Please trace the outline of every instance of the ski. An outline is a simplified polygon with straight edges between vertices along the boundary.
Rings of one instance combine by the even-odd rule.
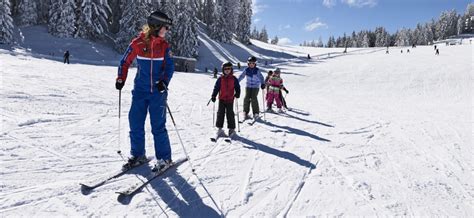
[[[139,192],[140,190],[150,183],[155,179],[165,174],[168,170],[177,168],[177,167],[188,160],[187,158],[183,158],[178,160],[174,162],[166,168],[165,168],[158,172],[153,172],[148,176],[147,177],[147,181],[138,183],[132,186],[128,189],[124,191],[120,191],[116,192],[119,196],[118,200],[132,196]]]
[[[104,178],[100,179],[95,179],[89,182],[86,182],[80,183],[82,191],[89,191],[96,188],[101,186],[112,180],[121,176],[132,170],[141,166],[145,164],[150,162],[153,158],[147,158],[147,161],[139,164],[139,165],[126,169],[120,169],[120,170],[113,173]]]

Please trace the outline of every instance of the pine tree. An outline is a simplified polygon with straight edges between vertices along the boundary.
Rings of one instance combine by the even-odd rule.
[[[216,7],[214,15],[213,14],[214,19],[210,29],[210,35],[214,40],[227,43],[231,42],[232,38],[232,32],[230,31],[230,27],[226,19],[227,14],[231,10],[227,8],[220,4],[217,4]]]
[[[251,25],[251,21],[252,11],[251,4],[250,0],[242,0],[241,2],[238,19],[238,24],[236,28],[236,32],[237,38],[242,43],[246,44],[250,43],[250,39],[251,35],[250,31]]]
[[[176,45],[173,48],[173,53],[178,56],[191,57],[197,57],[198,53],[197,47],[198,45],[197,29],[197,25],[192,15],[195,8],[190,4],[186,4],[183,0],[179,4],[178,11],[180,11],[177,17],[175,24],[177,24],[173,27],[173,31],[177,37],[170,40]]]
[[[355,32],[354,30],[352,33],[351,40],[352,42],[351,43],[352,47],[359,47],[356,33]]]
[[[320,47],[320,48],[324,47],[323,40],[322,42],[322,37],[320,36],[318,41],[316,47]]]
[[[408,30],[406,28],[400,29],[402,30],[397,31],[396,36],[396,45],[401,47],[402,46],[407,46],[409,45],[409,41]]]
[[[78,28],[76,34],[77,37],[93,39],[98,39],[102,38],[104,33],[107,31],[108,23],[108,14],[111,14],[111,9],[106,1],[100,0],[82,0],[81,8],[81,12],[78,20],[77,27]]]
[[[212,25],[214,21],[214,16],[216,8],[216,7],[213,0],[205,0],[204,4],[203,21],[203,22],[207,24],[207,25],[209,29]]]
[[[376,40],[375,43],[375,47],[385,47],[389,45],[389,40],[388,33],[385,29],[384,27],[377,27],[375,31],[375,36]]]
[[[250,38],[258,40],[260,34],[255,25],[251,33]]]
[[[19,17],[18,21],[20,26],[28,26],[37,24],[38,20],[38,10],[37,5],[35,0],[20,0],[18,6],[18,13]]]
[[[6,0],[8,1],[0,1],[0,44],[8,44],[13,42],[13,29],[14,27],[10,9],[10,1]]]
[[[268,43],[268,34],[265,26],[264,26],[261,31],[259,36],[259,40],[263,42]]]
[[[74,11],[75,7],[74,0],[66,0],[64,1],[52,1],[49,10],[49,20],[48,31],[53,35],[60,37],[72,37],[75,32],[75,15]]]
[[[366,48],[370,46],[369,35],[367,31],[364,31],[363,35],[362,35],[363,37],[361,43],[361,47],[362,47]]]
[[[240,1],[230,0],[220,0],[223,1],[223,5],[226,10],[227,15],[226,18],[226,22],[228,30],[229,30],[233,33],[235,33],[237,29],[237,25],[240,24],[240,20],[238,20],[240,5],[241,4]]]
[[[423,32],[424,40],[427,44],[431,44],[434,40],[434,37],[432,23],[426,23],[423,28]]]
[[[122,8],[127,10],[122,10],[122,17],[120,20],[120,29],[117,35],[115,42],[115,48],[120,52],[124,52],[128,46],[131,41],[133,37],[137,36],[137,35],[143,26],[146,22],[146,17],[148,16],[149,12],[148,13],[146,2],[142,0],[126,0],[122,6]]]
[[[271,44],[278,44],[279,38],[278,40],[278,36],[276,36],[271,40]]]
[[[440,39],[445,39],[449,37],[449,36],[456,35],[457,30],[456,26],[457,24],[458,16],[454,9],[450,11],[446,11],[442,12],[438,21],[436,24],[436,32],[439,40]]]

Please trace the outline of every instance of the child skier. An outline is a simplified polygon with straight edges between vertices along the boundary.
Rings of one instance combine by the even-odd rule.
[[[218,127],[217,135],[218,137],[225,136],[224,130],[222,130],[224,122],[224,116],[226,115],[227,118],[228,136],[231,137],[235,134],[235,120],[233,108],[234,97],[239,99],[240,95],[240,85],[238,80],[233,74],[233,66],[231,62],[227,62],[222,65],[222,69],[223,75],[218,78],[215,84],[211,99],[215,103],[217,94],[219,94],[219,101],[217,114],[216,127]]]
[[[280,90],[282,89],[286,91],[288,94],[288,90],[283,86],[283,81],[280,76],[281,71],[278,67],[274,72],[272,77],[268,80],[267,85],[270,87],[268,87],[267,108],[268,111],[272,111],[272,105],[274,100],[275,100],[277,104],[278,112],[281,113],[283,112],[282,107],[282,102],[280,96]]]

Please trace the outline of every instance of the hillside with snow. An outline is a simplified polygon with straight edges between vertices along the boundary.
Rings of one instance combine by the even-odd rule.
[[[116,192],[143,181],[152,168],[145,166],[118,178],[90,192],[82,192],[78,183],[104,176],[121,168],[123,161],[116,151],[120,150],[126,155],[129,148],[127,116],[131,101],[131,82],[127,83],[122,93],[121,129],[118,117],[118,92],[113,85],[120,56],[106,46],[76,39],[60,40],[40,34],[45,31],[34,27],[21,30],[25,39],[11,48],[0,50],[0,120],[0,215],[5,216],[104,216],[213,217],[226,216],[287,217],[308,216],[449,216],[472,217],[474,200],[473,167],[473,133],[472,45],[440,46],[440,56],[435,56],[432,46],[419,46],[408,53],[400,53],[401,48],[390,48],[390,54],[385,54],[385,48],[349,49],[346,55],[339,49],[309,48],[294,46],[278,46],[252,41],[252,46],[216,43],[200,30],[200,56],[197,73],[176,72],[171,82],[168,102],[187,151],[195,168],[194,175],[188,162],[153,182],[127,201],[118,201]],[[244,63],[249,54],[257,56],[262,70],[281,68],[285,85],[290,91],[286,98],[289,108],[284,114],[266,113],[264,119],[251,125],[247,122],[240,124],[239,137],[231,143],[220,141],[213,143],[208,138],[216,132],[213,126],[213,104],[207,105],[215,80],[208,74],[198,72],[227,61]],[[185,156],[169,116],[167,125],[175,160]],[[67,48],[72,51],[71,64],[66,66],[56,54]],[[146,148],[148,155],[153,155],[153,137],[147,120]],[[44,38],[38,41],[29,41],[33,35]],[[44,41],[59,42],[48,46],[42,45]],[[132,68],[129,73],[134,76],[136,69]],[[55,57],[47,52],[54,49]],[[308,53],[314,58],[305,59]],[[239,109],[243,108],[239,98]]]

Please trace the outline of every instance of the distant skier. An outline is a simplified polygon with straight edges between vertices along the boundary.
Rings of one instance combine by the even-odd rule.
[[[410,49],[407,49],[407,53],[410,53]]]
[[[148,112],[150,115],[151,127],[154,141],[155,154],[157,161],[152,171],[158,171],[163,168],[172,163],[172,155],[169,138],[166,127],[167,90],[174,71],[174,65],[173,60],[170,56],[170,50],[168,42],[164,39],[169,28],[172,24],[172,20],[165,14],[159,11],[154,11],[147,17],[147,23],[139,35],[131,41],[119,65],[118,74],[115,85],[118,90],[122,89],[127,78],[128,70],[133,61],[137,58],[138,72],[134,80],[134,87],[132,93],[132,100],[129,115],[131,156],[123,167],[128,168],[138,165],[146,161],[145,150],[145,122]]]
[[[272,111],[272,105],[274,100],[276,101],[278,112],[281,113],[283,112],[282,107],[282,103],[281,99],[280,94],[281,89],[284,89],[288,94],[288,90],[283,86],[283,81],[280,75],[281,71],[278,67],[274,72],[271,78],[269,79],[267,83],[269,86],[269,93],[267,99],[267,111]]]
[[[434,49],[436,52],[437,48],[437,45],[434,45]]]
[[[401,53],[403,53],[403,49],[402,48]]]
[[[239,61],[237,64],[239,71],[241,69],[241,65]]]
[[[213,73],[213,77],[216,78],[217,78],[218,71],[216,67],[215,66]]]
[[[307,59],[311,59],[311,57],[309,53],[307,56]]]
[[[216,126],[218,128],[217,135],[220,137],[225,135],[224,131],[222,130],[224,122],[225,115],[227,118],[228,136],[231,137],[235,135],[235,116],[233,108],[234,98],[239,98],[241,90],[240,85],[238,80],[233,74],[233,66],[231,62],[227,62],[222,65],[222,70],[223,74],[217,80],[215,84],[211,98],[214,103],[218,94],[219,94],[219,99],[217,115]]]
[[[63,58],[64,56],[64,64],[67,64],[65,63],[69,64],[70,63],[69,60],[70,54],[68,50],[64,53]]]
[[[436,51],[435,55],[439,55],[439,49],[436,49]]]
[[[258,67],[256,67],[257,63],[257,58],[252,56],[253,57],[249,57],[247,62],[248,66],[242,73],[238,78],[239,82],[246,77],[246,93],[244,99],[244,119],[249,119],[250,105],[251,103],[252,107],[252,111],[255,119],[259,117],[259,112],[260,114],[259,107],[258,98],[259,86],[262,90],[266,88],[265,83],[263,76]]]

